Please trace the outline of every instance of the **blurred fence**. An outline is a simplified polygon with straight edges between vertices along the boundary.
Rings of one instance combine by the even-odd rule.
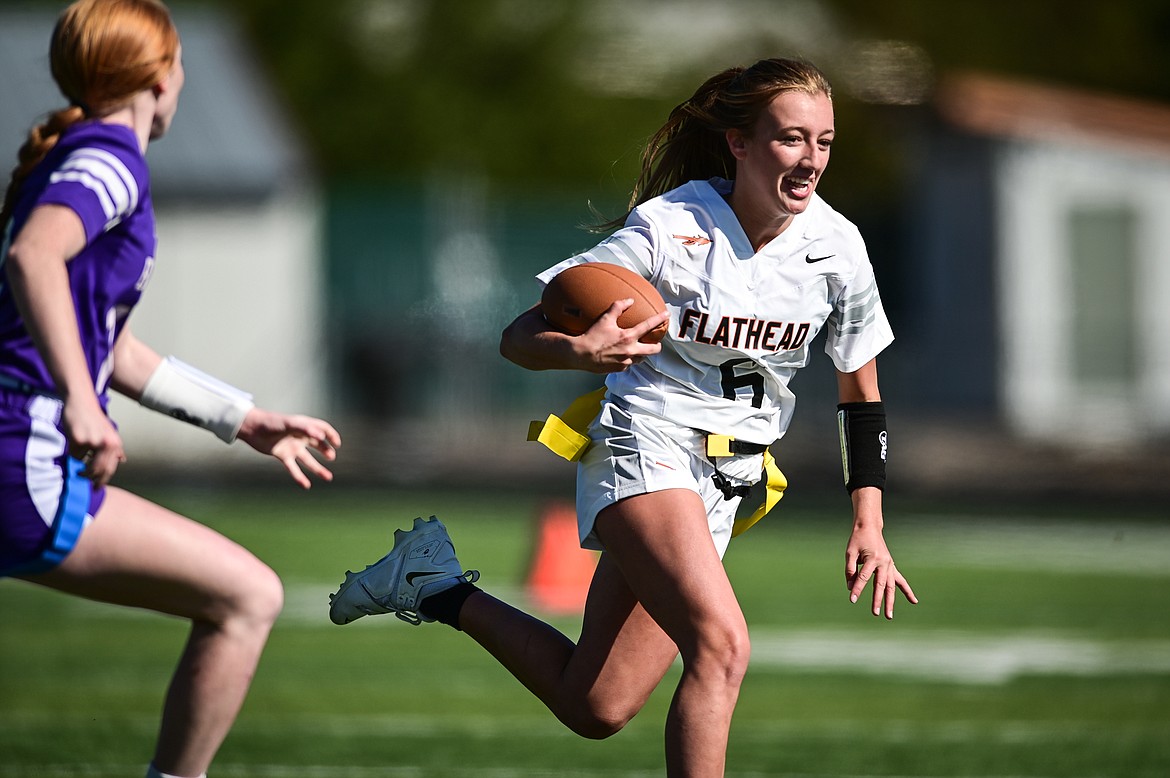
[[[340,411],[378,423],[424,419],[437,424],[475,424],[495,417],[525,413],[540,398],[567,397],[597,383],[596,377],[561,373],[529,373],[502,359],[498,352],[499,334],[512,318],[539,299],[536,273],[596,241],[596,237],[576,226],[590,217],[584,200],[537,201],[489,199],[482,184],[462,179],[420,188],[351,185],[335,188],[329,200],[327,238],[328,320],[333,397]]]
[[[539,299],[534,274],[599,240],[580,226],[594,219],[585,196],[502,194],[471,178],[448,178],[422,186],[349,183],[332,187],[325,220],[328,387],[336,418],[346,423],[347,450],[338,468],[374,482],[415,483],[450,480],[571,485],[573,467],[523,439],[526,421],[562,409],[573,397],[598,385],[599,376],[563,371],[528,372],[503,359],[498,352],[499,333],[516,314]],[[1163,446],[1096,446],[1088,449],[1018,439],[994,408],[924,400],[939,387],[930,362],[916,345],[915,327],[894,322],[899,338],[881,360],[882,387],[890,414],[892,442],[891,476],[902,493],[994,499],[1001,494],[1044,499],[1076,495],[1161,500],[1170,490],[1170,456]],[[841,490],[834,418],[836,394],[833,370],[819,343],[813,346],[812,364],[793,380],[800,406],[789,435],[775,447],[781,465],[800,488],[820,493]],[[870,250],[876,257],[897,247],[876,246]]]

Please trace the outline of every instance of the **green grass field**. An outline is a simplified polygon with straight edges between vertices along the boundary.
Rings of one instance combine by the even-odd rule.
[[[753,632],[753,662],[733,724],[728,776],[1001,776],[1007,778],[1150,777],[1170,775],[1170,524],[1120,508],[1110,515],[1012,511],[949,513],[887,506],[887,538],[922,602],[915,609],[901,601],[892,624],[847,601],[840,571],[849,520],[844,496],[834,511],[807,506],[791,496],[764,524],[733,543],[726,561]],[[389,616],[335,628],[327,619],[327,598],[347,567],[359,567],[383,554],[394,525],[437,512],[452,530],[463,562],[483,571],[481,586],[520,601],[539,499],[513,495],[354,493],[320,487],[308,495],[186,493],[153,496],[246,544],[272,565],[286,581],[287,601],[244,709],[213,768],[211,776],[448,778],[633,777],[662,775],[661,732],[673,676],[625,731],[603,743],[576,739],[467,638],[437,624],[413,628]],[[0,776],[139,777],[151,752],[161,699],[186,631],[178,620],[78,601],[17,582],[0,580]],[[572,636],[579,622],[561,618],[557,623]]]

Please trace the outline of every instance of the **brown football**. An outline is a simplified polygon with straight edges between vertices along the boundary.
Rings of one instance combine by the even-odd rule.
[[[586,331],[615,301],[633,298],[634,304],[624,311],[618,319],[619,327],[629,328],[666,309],[665,301],[653,285],[635,272],[614,264],[591,262],[569,267],[551,279],[544,289],[541,300],[541,309],[546,319],[557,328],[572,335],[578,335]],[[658,343],[667,332],[667,322],[642,336],[641,341],[647,343]]]

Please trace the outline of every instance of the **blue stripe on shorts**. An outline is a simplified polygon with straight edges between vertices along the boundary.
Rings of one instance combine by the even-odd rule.
[[[88,517],[92,492],[92,482],[80,475],[85,463],[71,457],[67,457],[67,474],[63,486],[63,493],[58,512],[54,520],[52,538],[48,546],[42,551],[39,561],[45,565],[45,569],[58,565],[75,546]]]
[[[75,547],[81,534],[104,500],[105,489],[94,489],[92,482],[80,475],[85,464],[67,454],[65,434],[60,427],[61,400],[38,394],[31,395],[0,385],[0,577],[40,573],[58,566]]]
[[[6,570],[0,570],[0,576],[12,576],[34,574],[47,571],[59,565],[74,548],[91,515],[91,509],[96,512],[92,482],[81,475],[84,463],[72,457],[66,457],[67,474],[62,485],[62,494],[46,546],[35,556]]]

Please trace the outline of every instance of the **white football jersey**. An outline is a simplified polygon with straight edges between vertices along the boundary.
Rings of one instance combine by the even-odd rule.
[[[691,182],[634,208],[624,227],[592,249],[561,262],[537,276],[542,285],[568,266],[588,262],[606,262],[623,266],[650,280],[663,296],[672,317],[660,353],[606,378],[609,393],[628,407],[689,427],[766,445],[781,437],[791,421],[796,399],[787,384],[796,370],[809,362],[809,344],[827,322],[826,351],[839,371],[851,372],[865,365],[893,340],[864,243],[856,227],[814,194],[805,211],[795,216],[787,229],[756,253],[725,198],[733,183],[718,178]]]

